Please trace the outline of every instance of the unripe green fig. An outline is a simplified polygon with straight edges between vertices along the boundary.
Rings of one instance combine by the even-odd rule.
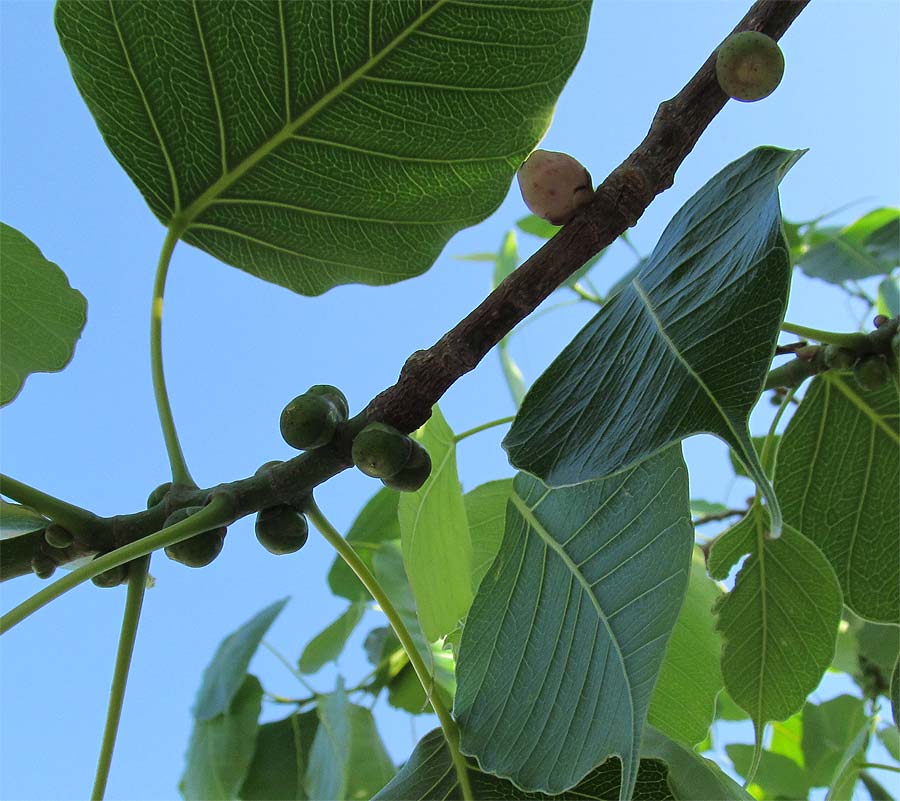
[[[754,31],[743,31],[729,37],[718,49],[716,61],[716,76],[720,86],[727,95],[742,102],[750,102],[762,99],[772,93],[781,81],[784,71],[784,58],[778,43],[767,35]]]
[[[74,543],[74,537],[68,530],[56,523],[51,523],[44,531],[44,538],[48,545],[54,548],[63,549],[68,547]]]
[[[393,427],[379,422],[367,425],[354,439],[352,446],[352,458],[355,465],[366,475],[377,478],[390,478],[396,475],[407,466],[413,451],[413,443],[412,439]]]
[[[394,476],[381,480],[385,486],[392,489],[411,492],[418,490],[430,476],[432,465],[430,457],[424,446],[412,439],[412,452],[407,465]]]
[[[589,172],[574,158],[567,154],[539,149],[534,151],[520,167],[517,172],[519,186],[526,205],[536,215],[556,225],[563,225],[571,220],[579,208],[593,197],[592,181]]]
[[[122,564],[101,573],[91,579],[92,583],[101,588],[110,588],[118,586],[126,582],[128,577],[128,565]]]
[[[340,389],[332,385],[323,384],[313,386],[308,389],[306,394],[320,395],[331,401],[338,411],[341,421],[347,420],[349,413],[349,405],[347,399]]]
[[[283,410],[280,420],[280,428],[282,436],[287,443],[297,449],[313,449],[324,445],[331,441],[340,418],[339,411],[333,402],[321,395],[313,394],[303,394],[293,399]]]
[[[288,505],[280,505],[261,510],[257,515],[255,526],[255,533],[258,540],[266,550],[275,555],[283,555],[293,553],[301,549],[305,544],[308,538],[308,523],[305,517]]]
[[[147,509],[151,508],[161,502],[172,487],[172,482],[165,482],[154,489],[147,498]]]
[[[226,531],[224,526],[207,531],[185,540],[165,547],[165,553],[171,559],[190,567],[202,567],[211,563],[222,550]],[[178,509],[167,518],[164,524],[164,529],[184,520],[203,508],[196,506]]]
[[[881,388],[890,377],[890,370],[883,355],[873,354],[859,360],[854,368],[854,376],[857,382],[864,390],[873,391]]]
[[[831,369],[844,370],[852,368],[858,358],[856,353],[849,349],[843,348],[833,345],[829,345],[825,348],[824,355],[825,364]]]
[[[48,556],[42,554],[38,554],[31,559],[31,569],[35,576],[41,579],[49,579],[53,574],[57,566],[55,562]]]

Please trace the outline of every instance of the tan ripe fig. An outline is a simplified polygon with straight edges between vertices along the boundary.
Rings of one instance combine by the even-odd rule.
[[[563,225],[571,220],[579,208],[593,197],[591,175],[577,160],[565,153],[542,150],[535,150],[516,172],[524,202],[534,214],[556,225]]]

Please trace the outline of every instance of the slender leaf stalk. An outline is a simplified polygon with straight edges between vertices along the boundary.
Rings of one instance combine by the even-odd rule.
[[[458,443],[467,438],[488,429],[513,422],[516,415],[512,415],[494,420],[480,425],[456,435],[453,442]]]
[[[883,770],[898,773],[900,773],[900,766],[893,766],[881,763],[873,763],[865,762],[857,766],[861,769],[872,769]]]
[[[55,522],[75,533],[89,526],[98,519],[94,514],[86,510],[63,501],[5,475],[0,474],[0,493],[22,504],[27,506],[48,517]]]
[[[842,333],[825,331],[800,325],[784,322],[781,326],[781,330],[799,336],[819,342],[855,349],[859,348],[867,342],[866,334],[857,333]]]
[[[436,694],[432,692],[433,679],[416,648],[412,638],[402,619],[376,578],[357,555],[351,546],[330,523],[311,498],[305,510],[310,520],[360,580],[384,612],[402,645],[438,718],[454,764],[464,801],[473,801],[474,797],[469,779],[467,762],[459,750],[459,732],[455,722]]]
[[[195,486],[185,461],[176,429],[166,386],[162,357],[162,322],[165,285],[172,254],[182,232],[176,227],[169,227],[160,254],[155,276],[151,309],[150,349],[153,386],[156,403],[174,483]]]
[[[584,288],[581,284],[577,282],[569,287],[580,299],[594,304],[600,306],[604,305],[604,299],[591,293]]]
[[[105,793],[122,710],[127,681],[132,658],[151,558],[149,554],[134,561],[130,567],[126,600],[108,706],[106,719],[91,797],[92,801],[101,801]]]
[[[225,497],[215,497],[208,506],[174,525],[103,555],[67,574],[24,601],[0,618],[0,635],[4,633],[56,598],[105,571],[208,530],[231,522],[229,515],[231,505]]]

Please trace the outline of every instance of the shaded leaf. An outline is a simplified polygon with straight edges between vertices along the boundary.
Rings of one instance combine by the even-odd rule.
[[[475,592],[493,561],[500,547],[504,533],[507,503],[513,487],[513,479],[500,479],[483,484],[465,494],[464,498],[472,546],[472,587]]]
[[[205,671],[193,710],[194,717],[198,720],[208,720],[227,711],[235,694],[245,680],[245,675],[251,659],[267,631],[289,599],[285,598],[268,606],[223,640]]]
[[[707,515],[724,513],[728,510],[728,506],[718,502],[712,502],[700,499],[691,498],[690,501],[690,509],[692,517],[699,517]]]
[[[886,278],[879,284],[876,307],[878,313],[892,317],[900,315],[900,281],[895,278]]]
[[[718,626],[725,641],[722,657],[722,670],[726,689],[735,702],[748,712],[759,733],[766,721],[786,719],[801,708],[807,695],[817,686],[823,673],[831,661],[842,607],[840,589],[830,565],[818,548],[792,527],[786,525],[779,539],[767,538],[762,510],[755,508],[749,515],[720,537],[713,546],[708,565],[712,577],[723,578],[741,555],[749,553],[736,578],[733,590],[722,598],[717,606]]]
[[[900,762],[900,730],[896,727],[891,726],[878,730],[877,735],[882,744],[894,760]]]
[[[805,764],[811,786],[827,786],[832,784],[841,763],[859,731],[868,725],[868,718],[862,700],[848,695],[842,695],[818,705],[808,703],[804,709],[804,720],[802,744]]]
[[[347,610],[310,641],[304,649],[299,660],[298,666],[302,673],[310,674],[316,672],[329,662],[337,660],[343,650],[347,640],[361,620],[367,605],[361,601],[350,605]]]
[[[417,492],[406,492],[401,495],[398,507],[404,565],[414,597],[422,630],[430,642],[454,629],[467,612],[472,599],[471,579],[472,549],[462,491],[457,472],[455,438],[439,408],[435,405],[430,419],[417,433],[418,440],[428,451],[433,465],[431,475]]]
[[[400,493],[394,490],[383,488],[374,495],[362,509],[347,533],[346,538],[354,548],[361,560],[371,569],[373,555],[379,544],[386,540],[400,540],[400,530],[397,515],[397,506]],[[353,572],[340,557],[336,557],[328,573],[328,582],[332,592],[351,601],[370,601],[372,597]]]
[[[864,785],[872,801],[894,801],[894,799],[886,789],[866,771],[860,771],[859,778]]]
[[[4,312],[0,316],[0,339],[4,343],[0,360],[0,405],[5,405],[15,398],[29,374],[37,372],[55,372],[63,369],[71,359],[86,320],[86,300],[82,294],[71,287],[65,274],[56,264],[46,259],[36,245],[22,233],[5,223],[0,223],[0,304]]]
[[[716,717],[719,719],[731,721],[746,720],[749,715],[735,703],[728,694],[726,690],[722,689],[717,698]]]
[[[256,676],[246,675],[222,713],[195,721],[186,758],[186,766],[179,785],[182,796],[189,801],[228,800],[237,798],[254,754],[262,696],[262,687]]]
[[[871,727],[869,721],[857,731],[852,741],[845,751],[826,796],[826,801],[851,801],[854,791],[864,760],[864,755],[867,748]]]
[[[532,386],[504,443],[513,464],[553,486],[570,485],[611,474],[643,460],[668,445],[696,432],[713,432],[736,450],[771,505],[775,530],[780,529],[778,503],[752,446],[746,420],[760,394],[773,353],[784,311],[790,268],[781,227],[777,183],[802,153],[766,147],[755,149],[720,172],[677,212],[638,277],[601,309]]]
[[[462,5],[441,0],[425,3],[316,2],[190,3],[129,2],[98,4],[89,0],[67,0],[56,7],[56,25],[76,83],[114,155],[138,187],[155,215],[189,242],[229,264],[292,290],[313,296],[342,283],[387,284],[425,272],[454,233],[489,216],[506,196],[513,174],[548,127],[556,101],[584,46],[590,7],[584,0],[562,4],[550,1]]]
[[[761,755],[758,769],[753,779],[754,783],[762,788],[768,798],[805,799],[811,786],[803,767],[784,755],[764,750]],[[725,750],[735,769],[741,776],[747,777],[753,760],[754,746],[742,744],[727,744]]]
[[[780,442],[781,435],[775,433],[772,437],[772,443],[768,452],[767,462],[762,465],[770,476],[774,465],[774,457],[777,452],[778,446]],[[742,477],[751,478],[746,468],[738,456],[733,449],[729,449],[729,459],[736,475]],[[751,440],[755,451],[761,459],[765,443],[768,438],[766,434],[759,436],[752,436]]]
[[[785,520],[816,544],[833,566],[843,592],[845,604],[856,613],[873,621],[894,622],[900,620],[900,508],[896,489],[900,486],[900,434],[898,430],[898,395],[892,383],[875,392],[864,392],[848,375],[832,372],[814,379],[786,429],[779,450],[775,486],[784,507]]]
[[[716,697],[724,685],[720,667],[721,638],[715,627],[715,618],[711,610],[722,594],[719,587],[707,577],[703,555],[695,548],[687,593],[674,627],[652,696],[647,721],[658,730],[677,741],[693,746],[704,739],[714,718]]]
[[[891,675],[890,684],[890,700],[892,713],[896,727],[900,730],[900,657],[898,660]]]
[[[432,713],[432,708],[427,695],[411,664],[407,664],[388,685],[388,702],[393,706],[404,710],[412,714]],[[430,662],[436,685],[435,690],[444,706],[450,706],[456,689],[455,664],[452,653],[443,649],[437,644],[433,644]]]
[[[686,589],[693,535],[688,512],[687,477],[679,446],[614,477],[554,491],[524,473],[516,476],[500,551],[481,584],[464,627],[457,668],[457,690],[454,713],[461,730],[461,750],[476,757],[482,770],[512,779],[520,787],[556,794],[574,785],[607,756],[620,755],[623,765],[622,798],[628,797],[634,787],[642,728],[654,683]]]
[[[310,751],[318,724],[318,714],[314,711],[295,713],[281,720],[260,725],[256,735],[256,748],[240,793],[240,798],[246,801],[307,801],[303,780]]]
[[[46,528],[51,521],[28,507],[8,502],[0,499],[0,540],[6,540],[11,539]]]

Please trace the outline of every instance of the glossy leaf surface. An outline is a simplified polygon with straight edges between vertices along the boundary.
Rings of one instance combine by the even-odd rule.
[[[377,3],[361,0],[339,2],[165,3],[147,0],[98,4],[87,0],[66,0],[57,6],[56,24],[73,76],[107,143],[160,221],[182,232],[182,238],[227,263],[295,291],[313,295],[343,283],[388,284],[424,272],[454,233],[489,216],[506,196],[514,172],[547,129],[556,99],[579,57],[585,41],[590,5],[586,0],[470,3],[441,0]]]
[[[476,757],[483,770],[512,779],[520,787],[556,794],[574,785],[608,756],[620,756],[623,764],[623,798],[634,788],[642,729],[653,688],[687,585],[693,536],[689,515],[686,471],[678,446],[612,478],[553,491],[525,473],[516,476],[500,552],[480,585],[464,628],[457,667],[458,687],[454,711],[461,730],[461,750]]]
[[[678,211],[640,273],[587,324],[531,388],[504,443],[514,465],[537,476],[551,486],[565,486],[609,475],[643,460],[673,442],[700,431],[714,433],[734,448],[773,508],[775,528],[779,528],[777,501],[752,445],[746,420],[763,386],[783,316],[790,271],[781,224],[777,184],[802,153],[766,147],[754,150],[721,171]]]
[[[22,233],[5,223],[0,223],[0,304],[3,310],[0,320],[0,339],[4,343],[0,355],[0,405],[5,405],[15,398],[29,374],[37,372],[52,372],[61,370],[68,364],[86,321],[86,300],[82,294],[71,287],[65,274],[56,264],[46,259],[36,245]]]
[[[779,451],[775,487],[783,501],[785,519],[819,547],[831,563],[840,582],[845,604],[854,612],[871,620],[895,623],[900,620],[900,506],[897,495],[900,484],[900,432],[898,426],[898,394],[891,381],[876,393],[863,391],[848,373],[829,373],[814,380],[785,431]]]

